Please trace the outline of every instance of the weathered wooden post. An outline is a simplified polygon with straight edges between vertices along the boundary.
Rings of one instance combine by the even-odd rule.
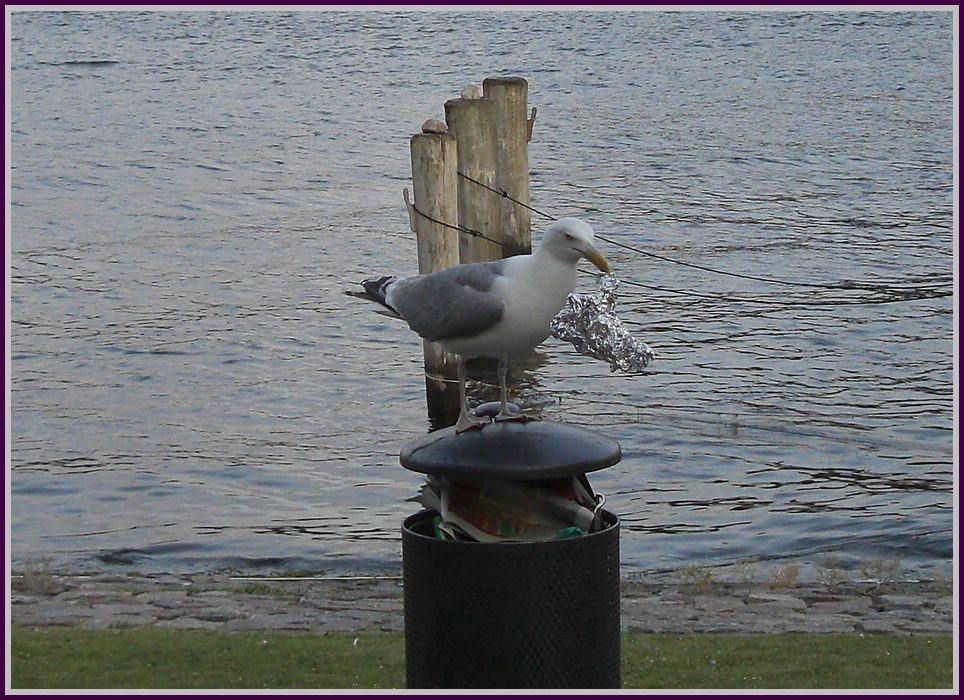
[[[445,105],[446,122],[450,133],[456,138],[458,146],[458,172],[491,187],[496,187],[496,104],[489,100],[460,98],[447,101]],[[481,232],[485,237],[475,236],[463,231],[459,235],[460,262],[464,263],[494,260],[503,258],[503,250],[500,244],[501,212],[497,205],[493,206],[493,193],[472,181],[459,176],[458,189],[458,222],[461,227]]]
[[[532,128],[527,115],[528,84],[525,79],[518,77],[485,78],[483,82],[483,97],[495,103],[496,158],[497,185],[511,197],[525,204],[529,204],[529,177],[528,144]],[[531,252],[531,217],[528,209],[506,198],[490,193],[498,203],[501,236],[504,257]]]
[[[481,95],[477,86],[466,86],[461,97],[445,103],[446,124],[430,119],[423,126],[423,132],[411,138],[414,203],[410,202],[407,189],[404,193],[413,231],[417,234],[419,273],[426,273],[463,263],[486,261],[531,252],[531,217],[527,208],[500,195],[502,191],[527,206],[529,198],[528,144],[532,128],[532,119],[527,118],[528,83],[522,77],[485,78]],[[431,422],[439,428],[454,422],[458,412],[457,361],[437,345],[424,343],[428,409]],[[483,236],[474,236],[465,230],[479,231]]]
[[[457,144],[455,138],[426,122],[421,133],[413,135],[410,139],[414,197],[415,201],[411,202],[406,188],[404,195],[412,230],[416,233],[419,274],[424,274],[459,264],[459,242],[455,232],[442,224],[457,221],[458,211],[457,186]],[[437,343],[423,341],[426,392],[430,420],[439,425],[447,425],[455,422],[459,409],[458,386],[453,382],[458,373],[456,357],[442,350]]]

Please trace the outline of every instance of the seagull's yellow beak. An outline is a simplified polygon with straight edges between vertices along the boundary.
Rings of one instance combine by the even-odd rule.
[[[610,273],[610,268],[608,262],[602,254],[597,251],[594,247],[590,246],[585,253],[585,258],[595,265],[598,269],[604,273]]]

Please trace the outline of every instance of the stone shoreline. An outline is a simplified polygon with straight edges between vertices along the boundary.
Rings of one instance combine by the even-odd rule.
[[[294,631],[318,633],[389,631],[403,631],[402,576],[341,576],[290,578],[262,578],[221,575],[28,575],[14,576],[11,600],[12,624],[24,626],[75,626],[94,629],[142,626],[188,630],[239,631],[243,630]],[[947,581],[873,583],[799,584],[777,587],[751,582],[715,582],[699,585],[626,581],[621,586],[621,619],[623,630],[662,633],[740,633],[747,634],[793,632],[826,633],[953,634],[953,585]]]

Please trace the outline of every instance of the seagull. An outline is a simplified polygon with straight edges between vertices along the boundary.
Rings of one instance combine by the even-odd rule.
[[[549,325],[576,287],[578,261],[584,257],[604,273],[609,273],[608,261],[593,247],[594,235],[592,227],[578,218],[561,218],[548,226],[535,252],[492,261],[463,264],[427,274],[405,278],[385,276],[362,281],[363,297],[379,303],[393,316],[405,320],[413,331],[426,340],[438,343],[445,351],[458,355],[460,414],[455,426],[456,433],[481,428],[486,422],[469,413],[466,394],[467,360],[482,357],[497,358],[501,408],[493,420],[526,420],[526,416],[513,413],[508,409],[506,381],[508,358],[526,354],[550,335]]]

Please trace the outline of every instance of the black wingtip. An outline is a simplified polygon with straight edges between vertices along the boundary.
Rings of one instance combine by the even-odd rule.
[[[392,276],[383,276],[381,277],[362,280],[360,284],[365,290],[364,294],[358,292],[358,295],[380,304],[397,316],[398,312],[386,301],[387,291],[389,285],[397,279]]]
[[[388,276],[381,277],[362,280],[361,285],[370,296],[374,300],[384,303],[387,285],[395,278]]]

